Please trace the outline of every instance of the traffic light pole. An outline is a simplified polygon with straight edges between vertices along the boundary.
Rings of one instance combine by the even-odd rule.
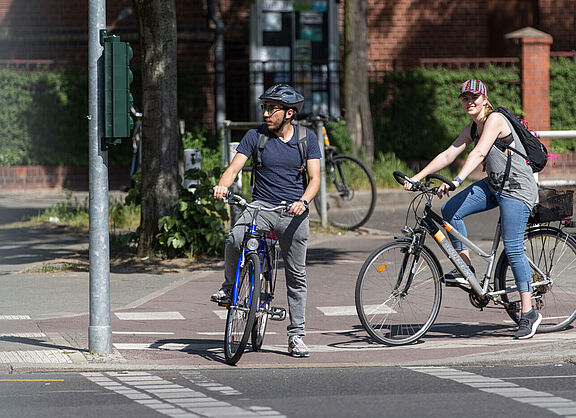
[[[106,0],[89,0],[89,43],[88,47],[89,57],[88,63],[89,83],[89,196],[90,208],[89,215],[90,219],[89,242],[90,270],[90,321],[88,333],[89,337],[89,351],[96,353],[107,354],[112,353],[112,333],[110,323],[110,263],[108,209],[108,158],[104,130],[103,100],[104,80],[103,50],[100,37],[100,30],[106,28]]]

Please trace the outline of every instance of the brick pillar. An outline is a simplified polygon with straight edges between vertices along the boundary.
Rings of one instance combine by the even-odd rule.
[[[521,81],[522,105],[524,112],[524,117],[528,122],[531,129],[538,130],[550,130],[550,50],[553,40],[551,35],[530,27],[527,27],[505,35],[506,39],[513,39],[519,42],[521,51]],[[549,149],[549,139],[543,137],[542,141]]]

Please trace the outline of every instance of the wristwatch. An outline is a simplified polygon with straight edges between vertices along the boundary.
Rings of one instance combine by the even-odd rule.
[[[309,208],[309,204],[308,201],[301,199],[299,201],[304,204],[304,205],[306,208],[307,209]]]
[[[457,176],[452,180],[459,183],[459,186],[462,185],[463,181],[460,177]]]

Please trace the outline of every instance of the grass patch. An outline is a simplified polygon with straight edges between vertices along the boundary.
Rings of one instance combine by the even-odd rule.
[[[81,202],[77,197],[73,196],[72,192],[67,191],[64,200],[45,210],[38,215],[31,218],[29,222],[36,223],[41,223],[46,222],[63,225],[78,229],[89,229],[89,209],[88,196]],[[133,204],[126,204],[120,200],[116,199],[109,202],[109,222],[110,230],[114,234],[118,233],[119,235],[127,231],[135,231],[138,227],[140,223],[140,206]]]

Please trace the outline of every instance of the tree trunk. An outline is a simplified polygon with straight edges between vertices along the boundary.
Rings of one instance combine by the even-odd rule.
[[[366,0],[345,0],[344,13],[344,87],[345,118],[347,123],[348,131],[353,141],[356,152],[362,155],[370,164],[373,160],[374,148],[374,141],[369,96],[369,88],[367,70],[367,15],[367,7]]]
[[[156,236],[158,229],[158,222],[161,217],[172,214],[178,199],[178,180],[179,142],[177,112],[177,66],[176,53],[177,41],[175,0],[135,0],[138,17],[142,59],[142,106],[143,110],[142,165],[141,218],[138,253],[141,257],[153,255],[157,245]]]

